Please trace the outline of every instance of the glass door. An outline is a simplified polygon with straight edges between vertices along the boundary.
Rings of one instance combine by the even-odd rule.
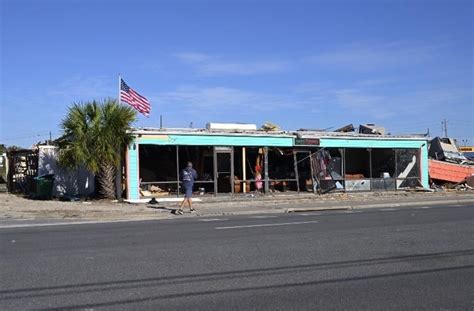
[[[233,147],[215,147],[214,152],[214,161],[215,173],[214,171],[215,179],[215,191],[216,195],[220,193],[232,193],[232,195],[234,191],[233,182],[234,178],[233,155]]]

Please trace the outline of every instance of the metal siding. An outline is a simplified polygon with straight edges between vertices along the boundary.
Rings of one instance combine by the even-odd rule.
[[[256,146],[260,147],[264,146],[293,147],[293,137],[269,137],[247,136],[235,136],[213,135],[155,135],[155,137],[151,136],[150,137],[144,136],[137,138],[137,142],[142,144],[165,145],[195,145],[218,146]]]
[[[351,148],[414,148],[418,148],[427,143],[424,141],[412,140],[384,140],[353,139],[333,139],[321,138],[320,143],[320,147],[328,147]]]
[[[138,144],[132,144],[128,150],[128,175],[127,186],[129,190],[129,200],[139,199],[139,186],[138,155]],[[133,149],[133,145],[135,145],[135,150]]]

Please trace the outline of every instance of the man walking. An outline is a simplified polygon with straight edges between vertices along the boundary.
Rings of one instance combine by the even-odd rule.
[[[194,182],[197,178],[197,173],[195,169],[193,169],[192,163],[188,161],[186,168],[185,168],[181,171],[181,175],[182,185],[184,189],[185,194],[184,199],[181,203],[179,208],[176,212],[176,214],[181,215],[183,215],[183,208],[186,202],[187,202],[190,210],[190,212],[196,211],[192,208],[192,198],[191,200],[192,195]]]

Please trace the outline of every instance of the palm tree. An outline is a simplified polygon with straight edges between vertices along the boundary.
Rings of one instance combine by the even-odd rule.
[[[116,168],[120,161],[122,150],[133,140],[130,131],[132,122],[136,121],[136,112],[130,107],[117,104],[116,100],[108,99],[102,102],[95,101],[84,103],[75,103],[69,107],[67,115],[61,124],[65,134],[59,145],[59,164],[72,169],[82,166],[97,176],[98,186],[98,194],[104,198],[115,198],[115,180]]]

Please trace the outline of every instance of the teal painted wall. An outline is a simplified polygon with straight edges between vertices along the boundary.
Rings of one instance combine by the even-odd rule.
[[[145,136],[145,135],[136,139],[137,142],[143,144],[166,145],[190,145],[225,146],[256,146],[260,147],[264,146],[287,147],[293,147],[293,137],[270,137],[248,136],[234,136],[212,135],[155,135]]]
[[[139,191],[139,177],[138,149],[138,145],[135,145],[135,150],[133,147],[134,143],[128,146],[127,156],[128,155],[127,179],[128,195],[128,199],[136,200],[140,198]]]
[[[426,142],[421,148],[420,157],[422,158],[420,159],[421,165],[421,178],[422,186],[425,188],[429,188],[429,180],[428,151],[428,147]]]
[[[356,148],[420,148],[424,143],[426,146],[426,141],[410,140],[384,140],[362,139],[332,139],[322,138],[320,141],[320,146],[323,147]]]

